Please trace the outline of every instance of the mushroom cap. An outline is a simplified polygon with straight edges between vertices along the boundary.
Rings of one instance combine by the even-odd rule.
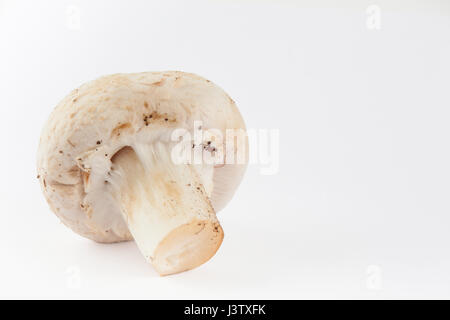
[[[190,132],[194,130],[194,121],[201,121],[203,130],[210,128],[218,129],[225,133],[229,129],[245,129],[245,124],[233,100],[220,88],[212,82],[194,74],[175,71],[108,75],[84,84],[74,90],[59,103],[50,116],[42,131],[37,156],[37,166],[38,176],[44,195],[52,210],[64,224],[80,235],[99,242],[116,242],[133,239],[118,207],[105,188],[105,179],[113,164],[111,160],[118,151],[136,142],[143,143],[151,143],[157,140],[169,141],[171,129],[184,128]],[[244,174],[247,164],[247,151],[244,163],[227,164],[213,167],[211,202],[216,211],[222,209],[232,197]],[[232,153],[238,153],[242,145],[234,144]],[[249,145],[245,137],[245,149]]]

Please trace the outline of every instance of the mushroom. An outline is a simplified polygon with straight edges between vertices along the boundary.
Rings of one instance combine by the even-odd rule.
[[[208,261],[220,247],[224,234],[216,215],[232,197],[242,178],[247,166],[248,143],[243,120],[233,100],[220,88],[208,80],[193,74],[176,71],[109,75],[84,84],[64,98],[55,108],[43,129],[37,155],[37,171],[42,190],[50,207],[63,223],[77,233],[94,241],[105,243],[134,240],[144,256],[162,276],[194,268]],[[214,161],[175,161],[174,152],[177,148],[187,155],[200,151],[203,157],[207,155]],[[243,143],[231,143],[224,138],[229,130],[244,133]],[[191,139],[199,132],[218,132],[214,139],[204,140],[207,135],[203,134],[200,139]],[[239,161],[226,161],[230,154],[233,158],[237,153],[245,156]],[[174,140],[175,132],[185,133]],[[188,144],[179,142],[183,136]],[[217,153],[224,157],[213,157]]]

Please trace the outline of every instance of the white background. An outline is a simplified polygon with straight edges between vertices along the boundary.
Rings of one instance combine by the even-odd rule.
[[[327,1],[253,1],[249,0],[169,1],[4,1],[0,2],[0,140],[1,145],[0,298],[6,298],[289,298],[450,298],[450,148],[450,1],[339,1],[340,5]],[[250,129],[279,129],[279,172],[273,175],[261,175],[262,164],[251,165],[234,199],[219,215],[226,234],[222,247],[212,260],[195,270],[168,277],[159,277],[144,260],[133,243],[101,245],[82,238],[63,226],[48,208],[36,179],[35,156],[41,128],[54,106],[70,91],[84,82],[108,73],[149,71],[154,70],[182,70],[196,73],[210,79],[225,89],[237,103]],[[382,12],[378,30],[370,23],[369,5],[377,5]]]

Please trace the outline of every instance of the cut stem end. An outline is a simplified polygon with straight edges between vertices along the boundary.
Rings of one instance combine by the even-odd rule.
[[[171,231],[160,243],[155,251],[154,258],[152,262],[157,272],[162,276],[181,272],[195,268],[201,265],[207,261],[216,253],[222,242],[224,235],[223,231],[219,223],[214,223],[210,221],[201,221],[197,220],[179,227]]]

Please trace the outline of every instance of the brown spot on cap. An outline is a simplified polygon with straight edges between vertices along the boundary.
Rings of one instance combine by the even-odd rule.
[[[74,145],[69,139],[67,139],[67,143],[72,147],[75,147],[75,143]]]
[[[113,129],[111,133],[111,137],[116,136],[120,136],[121,131],[123,131],[127,130],[131,128],[131,124],[130,123],[126,123],[122,124],[119,122],[117,126]],[[99,142],[96,143],[99,144]],[[100,142],[101,144],[101,141]]]
[[[162,86],[164,83],[164,79],[162,79],[158,81],[152,83],[152,85],[157,86]]]

